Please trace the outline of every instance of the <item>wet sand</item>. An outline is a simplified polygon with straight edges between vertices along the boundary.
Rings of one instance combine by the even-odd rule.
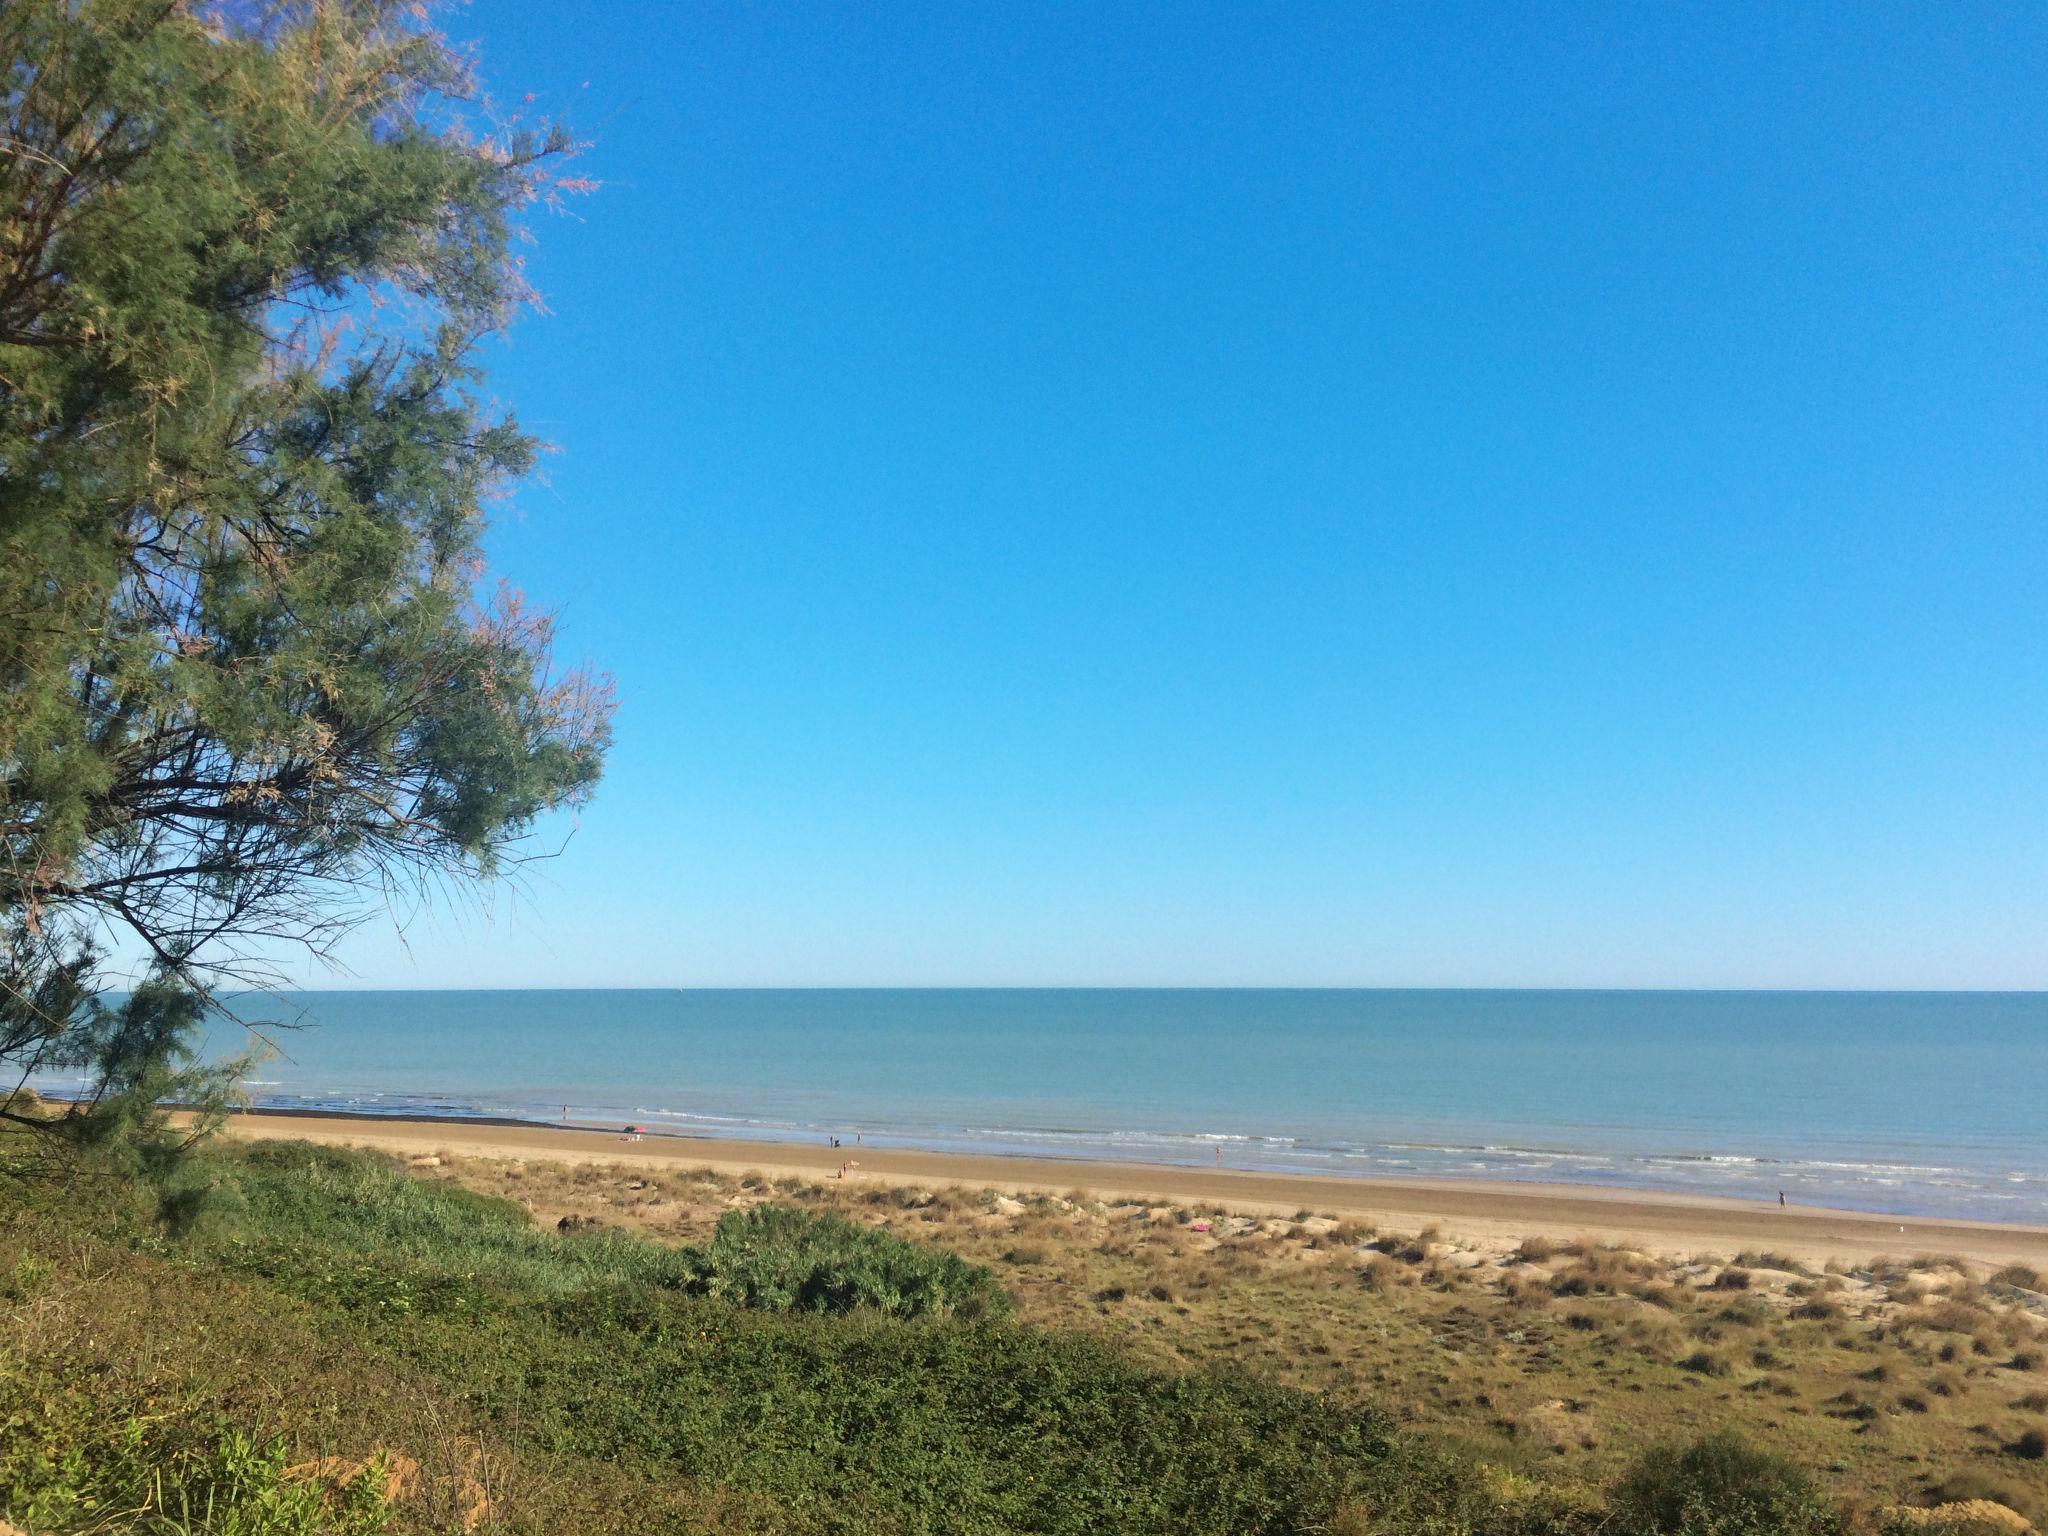
[[[242,1138],[297,1139],[416,1155],[447,1151],[470,1157],[712,1169],[814,1179],[835,1177],[843,1160],[858,1159],[848,1178],[866,1184],[986,1187],[1013,1194],[1085,1191],[1101,1199],[1214,1203],[1256,1215],[1291,1214],[1304,1208],[1404,1231],[1438,1224],[1447,1235],[1470,1240],[1514,1241],[1527,1236],[1585,1237],[1660,1254],[1730,1254],[1743,1249],[1769,1249],[1809,1263],[1865,1261],[1876,1255],[1951,1254],[1989,1267],[2020,1262],[2048,1270],[2048,1228],[1926,1218],[1875,1216],[1818,1208],[1576,1185],[1293,1175],[1186,1166],[963,1154],[667,1136],[630,1140],[613,1131],[539,1126],[523,1122],[354,1117],[251,1111],[232,1116],[226,1133]]]

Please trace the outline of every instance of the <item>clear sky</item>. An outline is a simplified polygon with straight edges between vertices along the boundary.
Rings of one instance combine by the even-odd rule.
[[[553,313],[524,321],[495,363],[491,387],[561,450],[501,518],[493,556],[619,684],[618,740],[599,799],[519,897],[351,942],[356,980],[379,985],[1098,983],[2048,986],[2048,8],[2037,5],[1358,6],[477,4],[452,17],[506,100],[531,90],[597,141],[580,169],[607,184],[568,218],[542,218],[532,268]]]

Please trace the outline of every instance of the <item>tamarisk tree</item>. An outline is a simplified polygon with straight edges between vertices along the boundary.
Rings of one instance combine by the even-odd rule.
[[[206,1087],[190,1056],[195,1024],[218,989],[259,978],[284,945],[325,953],[346,927],[404,894],[500,874],[529,848],[536,817],[588,795],[607,744],[611,701],[600,679],[551,669],[549,621],[507,593],[482,598],[481,534],[489,501],[532,466],[535,442],[480,397],[479,349],[527,300],[515,251],[522,211],[577,187],[556,171],[570,145],[550,128],[480,127],[467,65],[414,6],[390,0],[7,0],[0,13],[5,121],[0,121],[0,1071],[0,1112],[48,1125],[8,1093],[43,1068],[82,1070],[95,1107],[59,1118],[80,1131],[131,1121],[167,1095]],[[144,963],[143,981],[116,995],[100,979],[110,955]]]

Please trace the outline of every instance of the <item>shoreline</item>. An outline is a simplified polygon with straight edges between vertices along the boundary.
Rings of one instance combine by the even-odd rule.
[[[1393,1229],[1437,1227],[1462,1238],[1513,1243],[1525,1237],[1588,1238],[1662,1253],[1728,1253],[1751,1248],[1779,1252],[1808,1263],[1859,1263],[1881,1255],[1949,1254],[1992,1268],[2015,1262],[2048,1269],[2048,1227],[1941,1218],[1873,1215],[1821,1207],[1745,1201],[1721,1196],[1649,1193],[1612,1186],[1255,1172],[1164,1164],[754,1141],[662,1132],[630,1141],[615,1131],[558,1126],[506,1117],[464,1118],[250,1109],[231,1113],[224,1132],[243,1140],[290,1139],[370,1148],[414,1157],[446,1150],[465,1157],[636,1166],[686,1166],[810,1179],[833,1179],[843,1161],[858,1153],[853,1181],[886,1187],[963,1185],[1015,1194],[1064,1194],[1079,1188],[1105,1198],[1213,1203],[1248,1213],[1285,1216],[1307,1207]]]

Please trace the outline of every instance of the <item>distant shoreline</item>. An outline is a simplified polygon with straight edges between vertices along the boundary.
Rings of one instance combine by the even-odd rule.
[[[1209,1168],[1220,1145],[1227,1165],[1279,1175],[1581,1185],[1775,1202],[1778,1195],[1826,1209],[2048,1226],[2048,1160],[2031,1083],[2048,1079],[2048,997],[1965,994],[1253,989],[874,989],[308,992],[275,1003],[308,1029],[278,1038],[279,1057],[247,1075],[250,1103],[271,1109],[549,1125],[613,1128],[638,1121],[670,1138],[826,1144],[828,1134],[963,1156]],[[246,1043],[233,1028],[210,1042],[222,1056]]]
[[[855,1159],[854,1180],[881,1185],[965,1185],[1021,1193],[1065,1193],[1080,1187],[1104,1197],[1210,1203],[1268,1214],[1311,1209],[1413,1230],[1434,1224],[1459,1236],[1484,1240],[1586,1236],[1660,1252],[1729,1254],[1747,1248],[1774,1250],[1807,1262],[1862,1262],[1879,1255],[1952,1254],[1991,1267],[2015,1262],[2048,1268],[2048,1227],[1925,1217],[1887,1216],[1796,1205],[1788,1207],[1716,1196],[1648,1193],[1613,1186],[1258,1172],[1060,1157],[949,1153],[862,1146],[735,1140],[689,1132],[653,1131],[634,1141],[618,1132],[504,1117],[433,1117],[385,1113],[337,1114],[297,1109],[249,1109],[231,1114],[226,1131],[240,1139],[295,1139],[369,1147],[412,1157],[444,1150],[470,1157],[650,1166],[679,1164],[815,1180],[835,1176],[842,1162]]]

